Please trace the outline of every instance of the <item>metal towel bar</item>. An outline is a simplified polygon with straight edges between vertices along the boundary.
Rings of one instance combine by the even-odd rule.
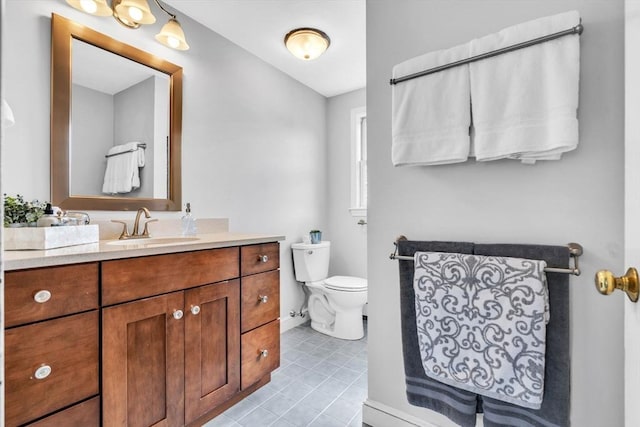
[[[556,39],[568,35],[576,34],[581,35],[584,29],[582,23],[572,28],[562,31],[506,47],[474,56],[466,59],[461,60],[404,76],[390,79],[390,84],[392,85],[445,70],[451,68],[489,58],[541,43]]]
[[[578,259],[583,254],[583,249],[581,245],[577,243],[567,243],[570,253],[571,259],[573,259],[574,264],[573,268],[562,268],[546,267],[544,272],[551,273],[557,273],[572,274],[578,276],[582,273],[579,268]],[[395,247],[394,253],[390,254],[390,259],[395,260],[413,261],[415,257],[411,256],[405,256],[397,255],[398,246],[396,241],[403,240],[407,240],[406,236],[399,236],[394,243]]]

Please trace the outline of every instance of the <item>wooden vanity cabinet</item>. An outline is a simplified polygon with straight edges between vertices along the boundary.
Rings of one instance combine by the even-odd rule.
[[[279,366],[279,243],[263,244],[138,257],[81,264],[5,272],[6,328],[5,332],[6,426],[71,427],[155,426],[160,427],[199,426],[268,382],[270,372]]]
[[[241,351],[242,366],[241,389],[246,389],[280,366],[280,342],[279,338],[280,330],[279,319],[280,301],[279,260],[279,243],[268,243],[241,247],[241,281],[242,285],[241,324]]]
[[[240,389],[240,371],[239,252],[238,247],[103,262],[103,299],[117,304],[103,309],[103,422],[105,426],[183,426],[204,415],[236,394]],[[137,299],[131,302],[119,302],[133,294]],[[153,296],[168,289],[173,292]]]
[[[98,263],[84,264],[5,272],[5,380],[5,423],[7,427],[22,425],[32,422],[39,426],[59,425],[72,426],[100,426],[99,395],[99,323],[98,300]]]

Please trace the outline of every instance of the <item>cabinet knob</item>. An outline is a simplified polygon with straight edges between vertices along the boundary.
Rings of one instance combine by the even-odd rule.
[[[200,307],[197,305],[193,306],[192,305],[190,310],[193,315],[198,315],[200,312]]]
[[[183,311],[181,310],[174,310],[173,315],[174,319],[179,320],[183,317]]]
[[[50,299],[52,295],[50,291],[46,290],[39,290],[41,291],[36,292],[34,296],[34,301],[37,303],[45,303],[50,300]]]
[[[48,365],[43,365],[36,369],[34,373],[33,377],[38,380],[41,380],[46,378],[51,374],[52,370],[52,368]]]
[[[268,301],[268,296],[266,295],[262,295],[258,297],[258,301],[261,303],[267,303]]]
[[[268,350],[266,349],[264,349],[260,351],[260,357],[262,358],[266,358],[268,355]]]
[[[266,255],[259,255],[258,257],[259,261],[263,263],[267,263],[269,261],[269,257]]]

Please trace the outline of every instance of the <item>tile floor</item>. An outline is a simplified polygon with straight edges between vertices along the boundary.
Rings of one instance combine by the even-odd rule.
[[[312,330],[308,323],[285,332],[281,336],[281,366],[272,375],[271,382],[203,426],[204,427],[306,427],[362,427],[361,407],[367,395],[367,339],[365,322],[365,337],[357,341],[349,341],[332,338]]]

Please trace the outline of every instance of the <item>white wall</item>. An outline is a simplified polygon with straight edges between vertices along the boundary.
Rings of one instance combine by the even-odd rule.
[[[2,83],[7,92],[3,94],[13,109],[18,123],[7,131],[3,144],[2,185],[7,194],[19,193],[28,198],[49,199],[50,14],[54,12],[182,66],[184,70],[182,164],[183,202],[190,201],[196,217],[229,218],[231,231],[281,234],[287,236],[281,247],[281,303],[283,320],[287,318],[289,310],[301,306],[303,294],[293,276],[290,243],[296,241],[312,227],[326,229],[327,187],[325,181],[326,159],[326,99],[188,17],[178,15],[192,49],[185,52],[174,51],[157,43],[153,37],[165,22],[133,31],[123,27],[111,18],[94,17],[75,10],[60,0],[9,0],[3,17],[6,34],[12,34],[2,45]],[[132,213],[92,212],[92,218],[131,217]],[[153,217],[180,217],[180,213],[154,213]],[[164,21],[163,12],[157,11],[158,21]]]
[[[357,225],[359,218],[354,218],[349,211],[350,206],[350,184],[351,134],[351,110],[366,106],[366,92],[364,88],[341,95],[329,98],[327,105],[327,127],[328,149],[327,177],[329,202],[328,217],[328,230],[323,239],[332,241],[330,267],[330,275],[346,275],[367,278],[366,250],[367,238],[367,226]]]
[[[396,262],[387,259],[395,238],[402,233],[412,239],[548,244],[581,243],[586,251],[580,262],[583,275],[571,278],[572,425],[582,427],[623,426],[623,391],[622,294],[603,297],[595,291],[593,281],[594,271],[604,268],[623,273],[623,76],[623,0],[487,0],[483,1],[443,0],[376,0],[367,2],[367,103],[369,142],[369,217],[368,252],[369,310],[385,316],[372,316],[369,322],[369,400],[420,419],[441,422],[441,418],[426,410],[408,405],[405,395],[399,312],[398,270]],[[580,128],[580,147],[557,162],[542,162],[531,167],[510,161],[481,163],[470,162],[450,166],[393,168],[390,157],[391,131],[391,89],[389,83],[392,67],[403,60],[431,51],[456,45],[514,24],[571,9],[579,9],[586,29],[581,37]]]

